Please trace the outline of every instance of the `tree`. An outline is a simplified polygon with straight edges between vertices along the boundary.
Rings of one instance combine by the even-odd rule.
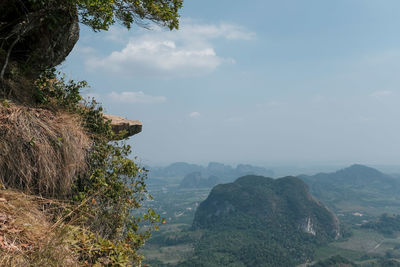
[[[73,48],[79,37],[79,30],[78,21],[90,27],[95,31],[108,30],[112,24],[119,23],[129,29],[134,24],[146,27],[150,21],[167,27],[171,30],[179,28],[179,10],[182,6],[183,0],[1,0],[0,5],[0,82],[4,82],[5,76],[13,72],[9,67],[11,62],[17,63],[19,70],[23,65],[33,66],[33,69],[42,71],[60,64]],[[38,76],[38,72],[33,71],[32,76]]]
[[[81,22],[89,26],[94,30],[106,30],[117,21],[119,22],[128,28],[134,23],[143,25],[142,23],[147,20],[162,24],[170,29],[178,29],[179,25],[179,18],[178,11],[182,6],[182,0],[118,0],[114,1],[110,0],[106,1],[84,0],[73,0],[78,8],[81,20]]]
[[[71,13],[78,12],[81,22],[89,26],[95,31],[102,30],[108,30],[111,25],[118,22],[129,28],[134,24],[143,25],[143,22],[150,21],[161,24],[171,29],[178,29],[179,25],[179,16],[178,12],[182,5],[184,0],[3,0],[0,6],[3,16],[17,10],[20,16],[32,15],[35,13],[47,14],[53,16],[57,16],[53,12],[60,9],[68,9]]]

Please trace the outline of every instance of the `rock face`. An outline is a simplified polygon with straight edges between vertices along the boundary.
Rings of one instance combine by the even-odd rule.
[[[111,122],[111,126],[113,130],[116,134],[123,132],[121,131],[126,131],[125,135],[122,136],[122,138],[126,138],[132,136],[141,132],[142,130],[142,123],[139,121],[126,119],[120,116],[113,115],[103,114],[103,116],[106,120],[110,120]]]
[[[11,66],[16,66],[20,69],[26,66],[30,66],[29,70],[23,69],[34,78],[40,71],[60,64],[69,54],[79,38],[79,29],[77,9],[73,6],[69,5],[67,1],[55,1],[45,6],[34,6],[33,1],[2,0],[0,4],[0,38],[2,38],[0,47],[4,50],[0,62],[3,64],[6,58],[5,54],[10,51],[8,68],[5,73],[11,72]],[[0,64],[0,68],[4,65]]]

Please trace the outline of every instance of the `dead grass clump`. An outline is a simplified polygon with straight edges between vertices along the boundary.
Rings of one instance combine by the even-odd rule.
[[[0,190],[0,266],[78,266],[78,257],[71,247],[65,227],[53,228],[53,224],[46,209],[42,210],[49,205],[48,200],[26,195],[22,193],[14,192],[7,190]]]
[[[38,194],[46,196],[64,196],[70,193],[73,182],[77,175],[85,171],[87,166],[86,161],[87,151],[90,143],[90,139],[81,126],[78,117],[67,113],[56,113],[49,110],[28,107],[7,103],[0,104],[0,181],[4,186],[18,189],[30,194]]]

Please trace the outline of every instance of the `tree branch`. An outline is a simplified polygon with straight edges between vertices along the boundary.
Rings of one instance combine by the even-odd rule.
[[[40,17],[42,16],[44,12],[42,10],[37,12],[32,12],[25,15],[26,19],[21,22],[17,24],[8,36],[4,38],[2,38],[3,40],[2,47],[4,43],[4,41],[6,41],[13,36],[16,35],[16,39],[12,42],[7,51],[4,64],[3,65],[0,74],[0,81],[4,81],[4,76],[8,65],[12,50],[14,47],[20,40],[25,34],[32,30],[36,27],[40,25]],[[39,22],[39,23],[35,23],[35,22],[38,18]]]

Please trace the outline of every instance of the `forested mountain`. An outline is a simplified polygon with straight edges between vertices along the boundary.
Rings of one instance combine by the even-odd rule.
[[[302,175],[297,176],[310,186],[310,191],[313,195],[331,208],[337,209],[339,207],[343,206],[351,207],[356,205],[362,207],[378,208],[398,205],[400,198],[400,179],[394,177],[383,173],[375,169],[361,165],[353,165],[349,167],[333,173],[322,173],[311,176]]]
[[[263,167],[259,167],[247,164],[239,164],[235,167],[228,165],[220,163],[215,162],[211,162],[206,166],[199,165],[195,164],[191,164],[183,162],[178,162],[169,165],[165,167],[147,167],[150,171],[149,175],[151,183],[154,178],[168,179],[169,178],[179,178],[179,180],[183,179],[187,175],[195,173],[200,173],[204,178],[207,177],[214,176],[218,178],[218,182],[231,182],[239,177],[247,175],[254,175],[273,176],[274,174],[272,170],[269,170]],[[211,187],[215,185],[213,184]]]
[[[206,188],[211,188],[216,185],[219,181],[218,177],[212,175],[207,178],[203,177],[201,173],[199,172],[194,172],[186,175],[183,179],[180,184],[180,188],[199,188],[203,187]]]
[[[238,179],[234,182],[215,186],[206,200],[202,202],[196,212],[192,228],[196,231],[202,231],[203,235],[200,241],[195,245],[195,256],[181,266],[291,266],[312,259],[315,245],[325,243],[336,238],[340,235],[339,223],[335,215],[309,193],[307,185],[298,178],[290,177],[275,179],[258,176],[246,176]]]

